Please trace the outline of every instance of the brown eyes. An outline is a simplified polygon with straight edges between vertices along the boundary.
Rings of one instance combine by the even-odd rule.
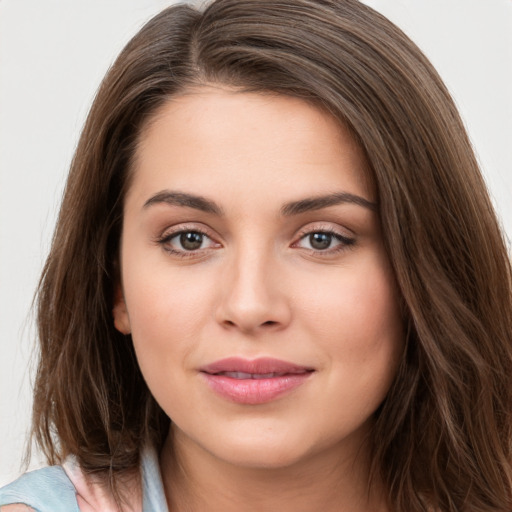
[[[333,253],[346,248],[355,244],[355,239],[344,236],[335,231],[330,230],[322,231],[318,230],[304,234],[293,246],[315,251],[329,253]]]
[[[332,234],[328,233],[321,232],[317,232],[309,235],[305,238],[311,249],[322,251],[326,250],[332,247],[333,244],[340,243]]]
[[[324,250],[329,248],[333,240],[333,236],[327,233],[312,233],[308,238],[310,246],[314,249],[319,250]]]
[[[182,248],[187,251],[192,251],[200,249],[203,244],[205,236],[201,233],[196,231],[191,231],[187,232],[183,232],[179,234],[179,243]]]
[[[156,241],[164,250],[172,255],[186,257],[190,257],[203,252],[205,250],[215,248],[220,248],[221,244],[215,241],[205,233],[199,230],[181,230],[165,235]]]
[[[164,250],[173,255],[184,257],[193,257],[196,255],[204,256],[204,250],[222,248],[221,244],[215,241],[203,231],[194,229],[187,229],[185,230],[175,231],[157,240],[158,244],[162,246]],[[347,237],[333,230],[318,230],[302,233],[298,240],[291,245],[291,247],[304,249],[311,253],[324,255],[335,254],[355,244],[355,239]]]

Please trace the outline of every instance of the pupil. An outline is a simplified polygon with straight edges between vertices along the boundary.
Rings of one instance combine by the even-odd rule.
[[[200,248],[202,244],[203,238],[203,234],[196,232],[188,232],[180,234],[180,242],[183,248],[187,250],[195,250]]]
[[[314,233],[309,236],[309,240],[312,248],[319,250],[323,250],[327,249],[330,245],[332,240],[332,235],[325,233]]]

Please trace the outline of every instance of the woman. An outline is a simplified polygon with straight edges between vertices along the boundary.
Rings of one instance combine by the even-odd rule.
[[[35,389],[34,434],[53,467],[27,474],[0,492],[2,512],[29,506],[37,510],[201,510],[502,511],[511,509],[511,288],[508,256],[472,150],[455,107],[439,77],[414,44],[386,19],[356,1],[304,0],[216,0],[201,12],[186,6],[171,7],[153,19],[128,44],[105,79],[92,108],[73,162],[52,248],[40,285],[38,315],[41,355]]]

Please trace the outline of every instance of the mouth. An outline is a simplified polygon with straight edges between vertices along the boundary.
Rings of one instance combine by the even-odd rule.
[[[211,389],[222,398],[232,402],[247,405],[253,405],[262,404],[273,401],[294,390],[308,381],[310,376],[315,372],[314,368],[270,358],[262,358],[254,360],[248,360],[240,358],[227,358],[200,368],[200,372]]]
[[[235,372],[219,372],[212,375],[217,375],[229,377],[235,379],[256,379],[254,380],[263,379],[268,379],[278,377],[282,377],[288,374],[286,373],[278,373],[274,372],[268,373],[258,373],[260,374],[255,373]]]

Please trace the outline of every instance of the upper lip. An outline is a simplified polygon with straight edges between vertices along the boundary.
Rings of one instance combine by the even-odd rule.
[[[199,371],[213,375],[224,372],[238,372],[252,374],[269,374],[273,373],[280,374],[297,374],[311,372],[314,368],[272,358],[259,358],[251,360],[238,357],[228,357],[201,367]]]

